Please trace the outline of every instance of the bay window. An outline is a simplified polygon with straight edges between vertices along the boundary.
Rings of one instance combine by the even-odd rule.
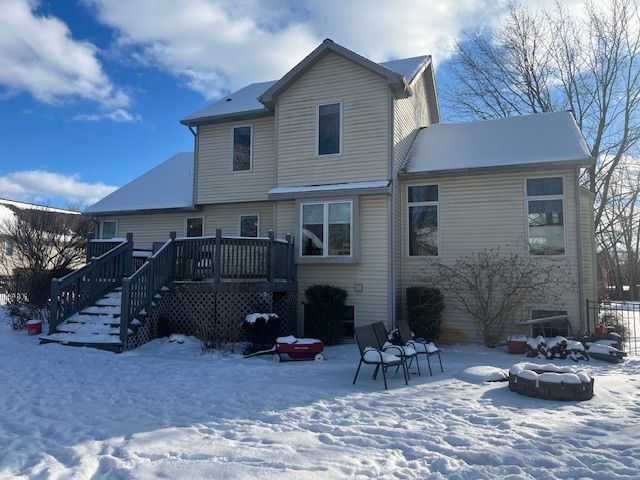
[[[301,236],[300,253],[301,257],[347,257],[352,256],[353,240],[353,201],[328,201],[324,202],[301,203],[300,208]]]

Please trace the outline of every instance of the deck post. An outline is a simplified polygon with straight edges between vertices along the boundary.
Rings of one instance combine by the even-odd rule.
[[[275,239],[273,229],[268,232],[269,243],[268,244],[268,264],[267,279],[270,283],[274,281],[275,259]]]
[[[125,257],[124,268],[124,276],[129,277],[133,272],[133,233],[129,232],[126,234],[127,248],[127,252]]]
[[[286,270],[286,278],[287,282],[293,281],[292,280],[292,272],[291,265],[292,255],[292,251],[291,247],[292,245],[291,241],[292,239],[291,234],[286,234],[287,247]]]
[[[91,260],[92,255],[93,257],[92,250],[92,245],[91,243],[94,238],[94,232],[89,232],[91,233],[87,234],[86,241],[86,263],[89,263]]]
[[[49,329],[48,334],[50,335],[57,332],[58,320],[59,298],[59,279],[57,278],[52,279],[51,288],[50,312],[49,319]]]
[[[216,284],[220,284],[222,266],[221,262],[221,258],[222,250],[221,252],[222,242],[222,232],[221,228],[216,228],[215,246],[214,259],[214,280]]]
[[[175,276],[175,265],[176,247],[175,242],[176,236],[176,231],[170,231],[169,235],[171,242],[171,247],[170,264],[169,279],[171,282]]]
[[[129,277],[122,278],[121,306],[120,321],[120,339],[122,343],[122,349],[124,350],[128,334],[129,319],[130,295],[130,290]]]

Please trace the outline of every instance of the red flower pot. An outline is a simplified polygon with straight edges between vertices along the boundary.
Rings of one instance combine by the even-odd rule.
[[[526,341],[516,340],[507,340],[507,349],[509,354],[524,354],[526,350]]]
[[[32,336],[34,335],[38,335],[42,333],[42,322],[39,320],[29,320],[26,325],[26,330],[27,328],[28,335]]]

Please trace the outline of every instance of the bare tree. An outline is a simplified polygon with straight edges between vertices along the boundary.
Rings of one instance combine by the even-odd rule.
[[[0,264],[5,272],[20,276],[22,293],[26,294],[28,303],[38,309],[46,306],[52,278],[64,275],[85,261],[85,245],[87,234],[93,230],[92,222],[86,217],[80,215],[66,214],[48,208],[26,209],[12,207],[15,215],[4,220],[0,226],[0,235],[4,240],[6,245],[11,245],[11,251],[0,255]]]
[[[445,96],[446,103],[458,116],[467,117],[491,118],[550,111],[571,110],[587,141],[591,153],[598,163],[584,180],[597,195],[595,217],[596,230],[599,234],[604,224],[605,212],[611,201],[611,181],[623,157],[635,154],[640,134],[640,14],[637,0],[607,0],[600,2],[585,0],[580,14],[571,13],[559,3],[552,11],[533,13],[522,5],[511,4],[504,22],[491,33],[470,36],[457,44],[452,62],[452,72],[458,86]]]
[[[511,252],[508,246],[503,248],[485,249],[479,252],[459,257],[453,264],[427,262],[421,276],[421,282],[428,285],[437,285],[444,293],[445,300],[452,309],[461,311],[471,316],[481,330],[485,344],[493,347],[506,338],[518,324],[522,324],[528,319],[531,307],[535,304],[557,305],[566,293],[575,289],[575,283],[572,278],[570,265],[565,261],[541,262],[537,259]]]

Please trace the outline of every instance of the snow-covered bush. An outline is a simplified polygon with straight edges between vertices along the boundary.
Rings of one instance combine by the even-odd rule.
[[[422,283],[438,286],[450,300],[447,304],[470,315],[479,327],[486,345],[492,347],[497,345],[529,318],[531,306],[538,303],[552,305],[559,303],[568,292],[575,290],[570,264],[564,260],[549,262],[540,262],[535,256],[521,255],[513,251],[513,245],[484,250],[459,257],[452,265],[438,261],[428,260],[423,269],[421,277]],[[527,247],[518,246],[517,251]]]
[[[6,311],[11,323],[11,328],[14,330],[23,330],[26,326],[27,322],[31,320],[39,320],[44,324],[48,322],[48,308],[38,308],[29,304],[20,302],[10,302],[5,307]]]
[[[249,354],[268,349],[272,347],[275,343],[276,338],[280,336],[281,332],[281,325],[280,318],[275,313],[253,313],[246,316],[243,326],[243,332],[249,344],[245,350],[245,354]]]

